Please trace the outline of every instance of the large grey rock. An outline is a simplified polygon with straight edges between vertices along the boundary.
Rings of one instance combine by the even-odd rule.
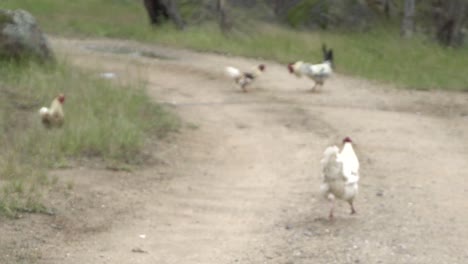
[[[0,58],[19,58],[33,56],[38,58],[44,61],[53,59],[53,54],[49,44],[46,38],[40,29],[34,17],[28,12],[24,10],[6,10],[0,9]]]

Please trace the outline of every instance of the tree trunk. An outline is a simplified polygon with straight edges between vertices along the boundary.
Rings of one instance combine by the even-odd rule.
[[[227,10],[225,0],[217,0],[217,9],[219,16],[219,24],[221,29],[223,33],[225,33],[229,32],[232,28],[232,24],[227,13]]]
[[[467,8],[467,4],[465,0],[459,0],[443,1],[439,0],[433,2],[433,16],[436,29],[436,35],[438,42],[446,46],[457,46],[463,44],[463,34],[462,32],[463,26],[467,17],[466,12]]]
[[[386,19],[391,19],[392,9],[395,4],[392,2],[395,0],[366,0],[367,4],[368,7],[379,14],[382,13],[384,14]]]
[[[391,0],[385,0],[384,3],[384,13],[386,18],[389,19],[391,18]]]
[[[166,5],[168,8],[168,13],[170,18],[180,30],[185,28],[185,23],[180,15],[179,10],[177,5],[176,0],[165,0]]]
[[[167,8],[160,0],[144,0],[144,4],[148,14],[150,21],[151,25],[157,25],[170,18],[169,17],[169,16]]]
[[[274,0],[273,4],[273,8],[274,14],[278,17],[284,14],[285,12],[286,5],[286,1],[284,0]]]
[[[177,5],[175,0],[144,0],[144,4],[147,11],[150,19],[150,23],[153,25],[159,25],[166,20],[170,19],[179,29],[183,29],[185,26],[185,24],[179,13]]]
[[[415,5],[415,0],[405,0],[404,7],[404,13],[401,25],[401,36],[405,38],[410,38],[413,36],[414,30],[414,25]]]

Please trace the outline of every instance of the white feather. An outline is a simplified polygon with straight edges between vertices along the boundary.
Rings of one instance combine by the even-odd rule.
[[[318,64],[313,64],[305,63],[301,61],[297,62],[293,64],[294,73],[297,77],[301,77],[304,75],[317,82],[322,82],[322,83],[333,74],[333,70],[329,61],[326,61],[322,63]]]
[[[309,66],[309,71],[307,71],[307,75],[310,77],[314,78],[321,77],[328,77],[333,73],[330,62],[326,61],[326,62],[319,64],[307,64],[308,68]]]
[[[238,78],[242,76],[242,72],[238,69],[230,66],[226,67],[225,66],[225,71],[228,76],[235,79],[236,78]]]
[[[43,116],[49,113],[49,109],[46,107],[42,107],[41,109],[40,107],[39,113],[42,117]]]

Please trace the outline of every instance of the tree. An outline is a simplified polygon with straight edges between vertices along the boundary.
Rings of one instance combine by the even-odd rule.
[[[281,14],[285,13],[284,9],[285,9],[287,3],[286,2],[288,1],[282,0],[273,0],[272,2],[273,6],[273,10],[275,15],[278,16],[283,15]]]
[[[169,19],[167,8],[163,5],[161,1],[145,0],[144,0],[144,4],[149,16],[150,22],[152,25],[156,25],[162,23],[164,20]]]
[[[455,46],[463,44],[463,35],[462,31],[467,17],[467,5],[466,0],[453,0],[447,1],[437,0],[432,2],[433,17],[436,30],[436,37],[439,42],[440,43],[446,46]]]
[[[390,15],[391,5],[391,0],[384,0],[383,4],[384,6],[384,13],[387,19],[390,18],[391,14]]]
[[[415,0],[405,0],[404,5],[404,12],[402,21],[401,26],[401,33],[402,37],[407,38],[408,38],[412,37],[414,30],[414,25],[415,5]]]
[[[169,19],[180,29],[182,29],[185,27],[185,23],[181,17],[175,0],[144,0],[144,4],[147,11],[150,19],[150,23],[153,25],[158,25]]]
[[[217,0],[217,8],[216,6],[219,16],[219,24],[221,29],[223,33],[226,33],[232,29],[232,24],[227,13],[227,10],[225,0]]]
[[[367,4],[374,12],[379,13],[383,13],[387,19],[391,18],[393,12],[392,12],[395,7],[395,5],[394,0],[366,0]]]

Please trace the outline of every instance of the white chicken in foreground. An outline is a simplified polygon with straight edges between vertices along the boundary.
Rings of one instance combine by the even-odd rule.
[[[347,201],[351,208],[351,215],[356,213],[353,202],[358,192],[359,170],[359,162],[352,145],[352,140],[347,136],[343,141],[343,147],[340,153],[337,146],[328,147],[324,152],[324,157],[321,161],[322,169],[322,183],[320,187],[321,194],[332,202],[331,209],[329,215],[330,221],[334,217],[333,213],[336,198]]]
[[[333,73],[333,53],[332,49],[327,50],[325,45],[322,47],[323,51],[324,59],[323,63],[317,64],[312,64],[306,63],[302,61],[296,61],[298,62],[288,64],[288,69],[291,74],[295,74],[297,77],[301,77],[305,75],[316,82],[311,90],[314,91],[318,85],[323,86],[325,80],[329,78]]]
[[[44,107],[43,107],[39,110],[39,114],[41,118],[41,120],[44,126],[48,128],[53,127],[59,127],[63,125],[64,119],[64,113],[62,105],[63,104],[65,100],[65,95],[61,94],[54,98],[54,99],[51,104],[50,108]]]
[[[251,83],[259,76],[264,72],[266,68],[264,64],[259,64],[261,65],[256,66],[253,71],[249,72],[243,72],[240,70],[234,67],[230,66],[226,67],[225,70],[226,74],[234,80],[241,88],[243,92],[247,92],[247,86]]]

